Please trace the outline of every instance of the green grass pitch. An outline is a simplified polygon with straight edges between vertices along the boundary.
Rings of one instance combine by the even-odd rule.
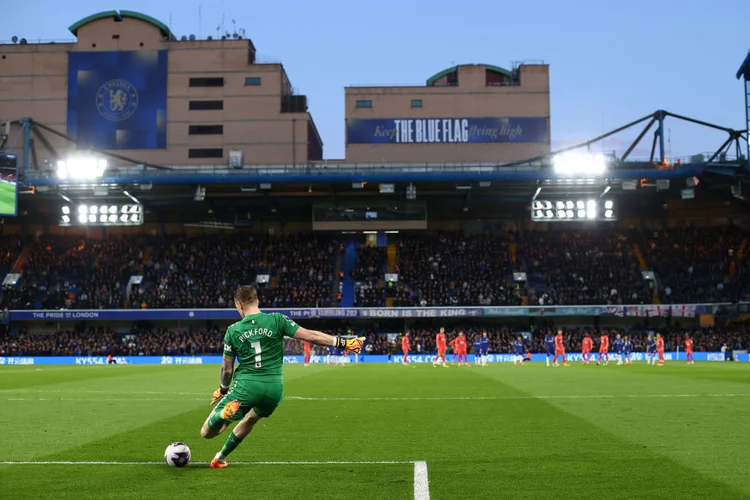
[[[208,442],[198,432],[209,411],[208,401],[218,382],[218,366],[6,366],[0,368],[0,498],[126,498],[139,499],[181,496],[188,498],[398,499],[429,498],[415,493],[415,461],[426,461],[430,499],[579,498],[590,495],[600,498],[750,498],[750,457],[746,426],[750,419],[750,365],[712,363],[658,367],[643,364],[628,366],[547,368],[543,365],[433,368],[427,365],[350,365],[345,367],[289,365],[285,366],[286,398],[272,418],[263,421],[229,458],[229,468],[215,471],[205,465],[224,442],[225,435]],[[191,447],[193,464],[182,470],[162,463],[164,449],[172,441],[184,441]],[[151,462],[140,464],[79,464],[89,462]],[[315,462],[303,464],[251,464],[247,462]],[[58,464],[31,464],[27,462],[67,462]]]
[[[16,210],[16,184],[8,184],[4,182],[0,182],[0,214],[15,214]]]

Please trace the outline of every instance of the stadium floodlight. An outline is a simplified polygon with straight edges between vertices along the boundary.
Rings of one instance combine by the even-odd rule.
[[[605,157],[601,154],[597,154],[577,152],[568,152],[553,156],[553,167],[556,174],[563,176],[588,177],[595,177],[603,175],[606,171],[607,166]]]
[[[67,205],[61,207],[60,211],[59,224],[62,226],[81,225],[88,226],[127,226],[142,225],[144,221],[143,214],[143,206],[139,204],[117,205],[92,205],[82,204],[75,207]],[[77,213],[77,218],[71,217],[71,213]]]
[[[57,175],[59,179],[84,180],[94,180],[102,177],[108,165],[108,163],[106,159],[88,155],[83,155],[79,156],[73,156],[57,162]]]
[[[615,202],[612,200],[604,200],[600,201],[596,199],[578,200],[567,199],[567,200],[534,200],[531,204],[531,217],[533,221],[542,222],[555,222],[564,221],[568,222],[577,221],[588,221],[601,220],[612,221],[616,220]]]

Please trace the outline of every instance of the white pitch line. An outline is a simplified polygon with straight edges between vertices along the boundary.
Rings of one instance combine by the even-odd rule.
[[[328,398],[326,397],[312,397],[286,396],[285,399],[303,401],[431,401],[478,400],[508,400],[561,399],[621,399],[644,398],[679,398],[702,397],[750,397],[750,393],[728,393],[726,394],[646,394],[640,395],[636,394],[630,395],[541,395],[507,396],[445,397],[335,397]]]
[[[429,483],[428,476],[427,463],[424,461],[414,461],[414,500],[430,500]]]
[[[274,466],[297,465],[397,465],[419,463],[412,461],[250,461],[241,461],[237,462],[230,462],[231,465],[265,465]],[[71,465],[75,466],[82,465],[113,465],[130,466],[153,465],[166,465],[164,461],[60,461],[0,461],[0,465]],[[190,465],[209,465],[210,462],[191,462]],[[426,462],[425,464],[425,474],[426,472]]]
[[[470,401],[503,400],[568,400],[591,399],[622,399],[681,398],[719,398],[750,397],[750,393],[707,393],[705,394],[649,394],[599,395],[535,395],[511,396],[421,397],[320,397],[286,396],[284,400],[300,402],[331,402],[394,401]],[[0,400],[15,401],[93,401],[104,402],[109,401],[118,402],[155,401],[201,401],[208,400],[208,397],[198,398],[60,398],[56,397],[48,398],[39,398],[7,397]],[[140,394],[138,393],[118,393],[122,394]],[[166,395],[171,393],[157,393]]]

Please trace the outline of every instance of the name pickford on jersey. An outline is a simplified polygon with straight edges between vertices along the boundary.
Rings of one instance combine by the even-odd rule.
[[[293,336],[299,327],[294,321],[278,313],[267,314],[261,313],[245,316],[245,318],[229,327],[224,340],[224,353],[229,356],[236,356],[238,364],[235,371],[235,379],[267,379],[267,377],[274,377],[281,381],[283,358],[283,338]]]
[[[256,336],[261,335],[269,337],[274,337],[274,332],[266,328],[256,328],[245,331],[237,337],[237,341],[244,342],[252,337]]]

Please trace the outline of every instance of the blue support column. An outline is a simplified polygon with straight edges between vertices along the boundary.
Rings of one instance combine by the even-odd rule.
[[[25,174],[27,174],[30,167],[30,159],[31,153],[30,149],[31,139],[31,119],[24,116],[20,121],[22,125],[23,139],[23,145],[22,172]]]
[[[746,122],[748,130],[748,134],[750,134],[750,52],[747,55],[736,74],[736,78],[744,80],[745,107],[746,111]],[[748,137],[748,142],[746,152],[746,170],[750,171],[750,135]]]
[[[666,152],[665,147],[664,130],[664,126],[665,112],[661,110],[656,113],[658,113],[658,127],[657,131],[659,139],[659,151],[660,155],[659,159],[659,163],[665,162]]]

